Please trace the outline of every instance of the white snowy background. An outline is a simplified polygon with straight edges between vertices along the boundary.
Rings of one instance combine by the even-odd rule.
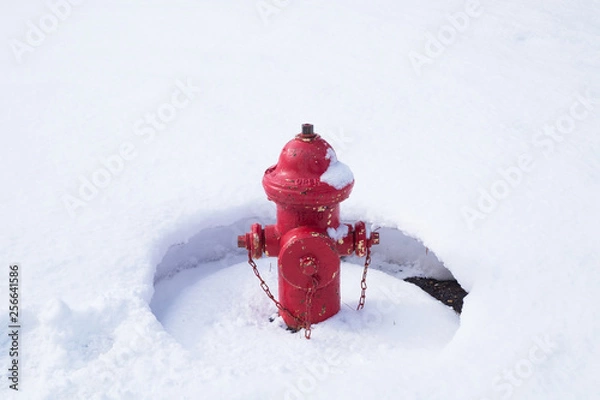
[[[593,0],[427,1],[203,0],[3,1],[0,17],[0,127],[0,260],[4,277],[0,281],[1,399],[478,399],[600,399],[600,300],[600,2]],[[267,201],[261,185],[262,174],[304,122],[311,122],[355,174],[355,191],[341,207],[344,221],[364,220],[383,229],[370,277],[366,308],[357,313],[361,259],[344,262],[342,313],[314,327],[310,342],[267,319],[275,312],[234,242],[254,222],[273,222],[275,206]],[[8,265],[21,264],[20,391],[9,390]],[[427,246],[468,292],[461,316],[401,279],[402,275],[451,276],[423,246]],[[275,260],[262,258],[259,265],[266,279],[276,288]]]

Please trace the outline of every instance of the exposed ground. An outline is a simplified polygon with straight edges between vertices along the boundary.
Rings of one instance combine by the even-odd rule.
[[[453,308],[456,312],[460,314],[462,310],[463,302],[464,297],[468,294],[458,283],[456,280],[444,280],[442,281],[434,279],[426,278],[413,277],[404,279],[406,281],[416,285],[433,297],[445,304]]]

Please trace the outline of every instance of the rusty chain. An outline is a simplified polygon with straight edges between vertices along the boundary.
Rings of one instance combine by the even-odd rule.
[[[312,317],[311,315],[312,303],[313,297],[316,291],[318,284],[317,278],[313,274],[312,279],[312,287],[308,288],[305,302],[306,304],[306,317],[304,326],[305,330],[305,338],[310,340],[312,331],[311,328],[311,321]]]
[[[274,296],[271,292],[269,287],[266,283],[261,276],[256,264],[252,258],[251,252],[249,249],[248,254],[248,263],[252,268],[254,273],[260,282],[260,286],[265,293],[274,303],[279,310],[287,314],[291,318],[295,320],[299,325],[304,325],[303,321],[299,318],[295,316],[280,303]]]
[[[248,263],[252,268],[255,275],[260,280],[260,286],[268,297],[270,298],[279,310],[287,314],[291,318],[297,322],[298,326],[302,326],[305,330],[305,338],[310,340],[312,331],[311,328],[311,316],[312,300],[318,285],[318,280],[313,276],[312,282],[313,286],[307,290],[307,293],[305,301],[306,305],[306,317],[305,321],[294,315],[277,300],[271,292],[268,285],[261,276],[257,266],[253,259],[249,250],[248,259]]]
[[[368,268],[371,262],[370,246],[367,246],[366,253],[366,257],[361,282],[361,294],[357,308],[357,310],[363,309],[365,304],[366,298],[366,293],[367,285],[366,280],[367,276]]]

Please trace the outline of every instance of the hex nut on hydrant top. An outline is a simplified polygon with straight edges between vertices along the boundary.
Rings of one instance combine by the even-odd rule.
[[[370,259],[370,246],[379,243],[379,233],[369,232],[364,222],[356,222],[354,226],[341,223],[339,204],[349,196],[355,183],[351,170],[346,165],[338,161],[334,150],[321,136],[315,133],[311,124],[303,124],[301,132],[285,145],[276,164],[265,171],[262,183],[268,198],[277,204],[277,223],[263,227],[259,224],[252,224],[250,232],[238,237],[238,246],[248,250],[249,262],[261,283],[261,287],[275,303],[284,322],[293,330],[306,329],[305,336],[310,339],[311,324],[321,322],[336,314],[341,307],[340,284],[340,256],[355,254],[366,259],[361,286],[362,292],[358,308],[362,308],[365,302],[366,274]],[[279,299],[275,299],[260,274],[253,260],[263,256],[278,256],[278,277]]]

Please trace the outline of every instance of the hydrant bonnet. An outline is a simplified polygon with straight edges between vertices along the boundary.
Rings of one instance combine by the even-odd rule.
[[[263,186],[269,199],[279,204],[314,206],[337,204],[348,198],[354,185],[354,180],[349,169],[347,169],[345,185],[339,189],[323,181],[322,178],[332,166],[340,164],[337,160],[334,149],[319,135],[313,132],[313,126],[309,124],[303,124],[303,131],[285,145],[281,153],[277,164],[267,169],[263,178]]]

